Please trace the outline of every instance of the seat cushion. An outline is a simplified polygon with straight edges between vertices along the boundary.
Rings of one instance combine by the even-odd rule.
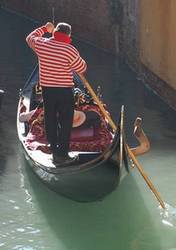
[[[78,128],[80,127],[72,129],[71,136],[71,140],[72,142],[77,141],[86,141],[93,140],[94,138],[94,129],[93,127],[85,128]]]

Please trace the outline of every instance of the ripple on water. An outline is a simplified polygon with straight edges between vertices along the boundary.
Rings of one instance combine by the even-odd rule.
[[[20,245],[16,245],[16,246],[12,248],[15,250],[35,250],[33,247]]]
[[[162,218],[162,222],[163,224],[171,227],[175,227],[176,229],[176,208],[166,203],[165,202],[165,206],[166,208],[164,209],[160,207],[162,206],[159,206],[160,214]],[[175,250],[176,250],[176,248],[174,249],[171,250]],[[168,249],[170,250],[172,249]]]

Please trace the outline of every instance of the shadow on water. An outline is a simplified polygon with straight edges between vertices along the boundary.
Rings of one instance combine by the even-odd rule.
[[[150,249],[161,250],[160,243],[155,227],[152,222],[147,209],[132,176],[127,176],[117,190],[104,200],[100,202],[86,203],[81,203],[75,202],[60,196],[47,188],[36,176],[32,171],[22,155],[21,164],[24,166],[23,171],[25,178],[29,180],[30,189],[32,189],[33,194],[33,198],[35,197],[40,208],[46,219],[49,226],[58,239],[66,246],[66,249],[84,250],[97,249],[105,250],[109,249],[114,250],[133,250]],[[136,193],[135,202],[133,202],[132,195]],[[147,224],[143,221],[144,217]]]

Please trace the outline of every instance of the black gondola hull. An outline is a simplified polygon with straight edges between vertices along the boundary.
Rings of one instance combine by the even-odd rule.
[[[79,160],[74,163],[76,164],[65,167],[61,166],[56,168],[48,165],[39,160],[34,157],[30,150],[26,147],[25,143],[25,139],[24,132],[19,121],[20,105],[22,100],[26,100],[28,107],[31,105],[30,101],[33,89],[37,81],[37,75],[36,77],[37,68],[36,68],[27,82],[20,96],[17,115],[17,128],[19,139],[22,145],[25,157],[35,174],[39,177],[41,181],[54,191],[70,199],[81,202],[89,202],[94,201],[101,200],[113,191],[117,186],[120,180],[122,170],[119,163],[117,159],[117,155],[119,154],[119,135],[117,131],[114,135],[112,143],[107,148],[107,149],[100,153],[92,153],[80,152],[79,156]]]
[[[55,192],[68,198],[76,201],[83,202],[91,202],[101,200],[113,191],[115,190],[120,180],[120,170],[119,165],[116,161],[106,160],[88,168],[88,169],[74,172],[70,173],[61,174],[44,169],[38,166],[29,156],[24,149],[25,157],[28,163],[34,172],[40,179],[46,185]]]

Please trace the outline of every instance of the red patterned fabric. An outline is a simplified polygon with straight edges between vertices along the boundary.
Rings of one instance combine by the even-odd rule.
[[[108,129],[107,124],[104,118],[102,117],[100,109],[95,105],[86,105],[79,107],[78,111],[79,110],[80,110],[84,112],[89,111],[93,111],[98,113],[100,117],[100,126],[98,127],[84,128],[80,128],[81,132],[82,133],[78,133],[78,127],[77,130],[76,134],[72,134],[70,143],[70,147],[71,151],[85,151],[89,152],[93,151],[98,152],[105,150],[108,145],[112,142],[112,135],[110,131]],[[39,149],[45,152],[46,153],[50,153],[48,148],[45,134],[44,129],[44,122],[39,121],[38,118],[44,110],[40,107],[34,114],[31,118],[29,122],[30,129],[25,141],[25,143],[28,149],[33,150]]]
[[[96,128],[94,128],[94,136],[90,139],[91,138],[82,141],[78,139],[78,141],[71,141],[70,143],[70,147],[72,151],[93,151],[97,152],[105,150],[107,146],[111,143],[112,139],[112,135],[108,129],[107,126],[107,124],[103,116],[102,115],[100,110],[98,106],[96,105],[83,105],[85,106],[80,106],[79,109],[80,110],[84,112],[89,111],[93,111],[98,113],[100,117],[101,121],[101,123],[100,127]]]

